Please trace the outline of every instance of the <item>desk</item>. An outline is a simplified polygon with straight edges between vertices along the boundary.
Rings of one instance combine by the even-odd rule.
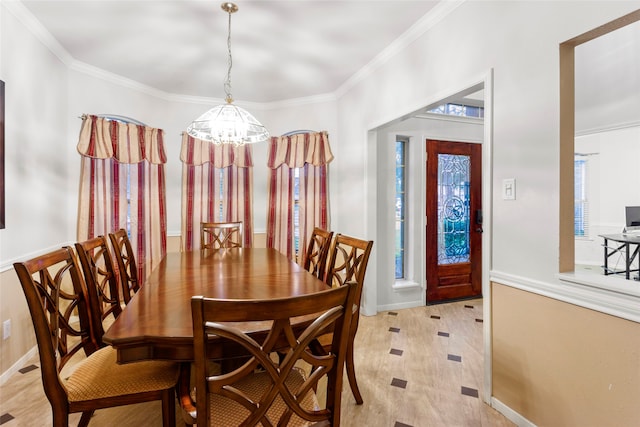
[[[157,359],[164,360],[193,361],[193,338],[190,299],[195,295],[219,298],[238,299],[276,298],[308,294],[328,289],[324,283],[274,249],[254,248],[234,248],[214,251],[198,251],[178,253],[168,253],[104,335],[103,340],[117,350],[119,362]],[[269,325],[262,325],[258,323],[235,324],[247,333],[259,333],[267,330]],[[210,358],[230,357],[229,350],[212,344]],[[301,326],[313,320],[301,319]]]
[[[640,250],[640,234],[626,233],[619,234],[600,235],[604,240],[604,263],[603,267],[605,275],[616,274],[625,274],[626,279],[630,279],[630,272],[639,272],[638,268],[632,270],[632,265]],[[617,253],[624,254],[625,260],[625,268],[622,270],[616,270],[609,268],[609,258]],[[611,246],[609,245],[609,241],[615,242],[615,244]]]

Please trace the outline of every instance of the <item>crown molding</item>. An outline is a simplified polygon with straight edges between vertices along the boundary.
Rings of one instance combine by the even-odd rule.
[[[356,85],[362,81],[380,67],[385,64],[392,58],[441,21],[467,0],[453,0],[451,1],[441,1],[399,37],[367,64],[352,76],[335,91],[336,97],[340,98]]]
[[[137,91],[152,96],[168,101],[211,106],[225,103],[225,99],[186,95],[169,93],[107,71],[97,67],[72,59],[69,68],[75,71]],[[271,102],[252,102],[248,101],[234,100],[234,104],[240,106],[253,110],[271,110],[279,108],[292,107],[315,104],[334,101],[338,98],[332,93],[299,98],[296,98]]]
[[[88,64],[83,62],[72,59],[69,65],[70,70],[85,74],[96,78],[147,94],[165,100],[171,100],[171,95],[165,92],[140,83],[136,81]]]
[[[350,89],[363,80],[435,25],[467,0],[453,0],[440,2],[417,22],[338,88],[335,92],[310,96],[263,103],[236,101],[236,104],[258,110],[268,110],[291,107],[295,107],[335,101],[346,93]],[[1,4],[10,12],[57,57],[72,70],[91,76],[168,101],[208,105],[224,103],[222,99],[183,95],[165,92],[74,59],[68,51],[56,40],[19,0],[0,0]]]
[[[630,122],[626,122],[585,129],[580,130],[575,132],[576,137],[592,135],[598,133],[608,132],[625,129],[629,128],[640,127],[640,121],[632,121]]]
[[[19,0],[4,0],[0,2],[4,8],[23,24],[23,25],[65,65],[70,66],[74,60],[72,56],[68,52],[44,27]]]
[[[325,94],[315,95],[306,97],[287,99],[279,101],[268,102],[263,104],[265,110],[300,106],[307,105],[323,103],[336,101],[337,97],[335,93],[327,93]]]

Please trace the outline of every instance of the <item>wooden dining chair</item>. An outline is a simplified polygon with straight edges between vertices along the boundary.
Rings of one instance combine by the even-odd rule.
[[[243,247],[243,222],[202,222],[201,224],[200,243],[201,249],[211,249],[230,248]]]
[[[87,426],[95,410],[156,400],[162,400],[163,426],[175,426],[175,388],[178,372],[178,366],[171,362],[154,361],[123,364],[116,363],[116,351],[111,347],[96,348],[90,325],[88,293],[73,250],[68,246],[24,262],[16,262],[14,266],[26,298],[35,331],[44,389],[52,408],[53,426],[68,426],[69,414],[82,412],[79,426]],[[86,357],[76,361],[82,354],[83,349]],[[73,358],[74,364],[67,363]]]
[[[256,300],[223,300],[195,296],[191,300],[194,338],[197,426],[309,425],[326,425],[339,426],[343,370],[350,319],[350,308],[354,302],[356,285],[288,298]],[[251,357],[245,364],[230,372],[223,374],[208,372],[207,353],[207,341],[211,334],[228,341],[233,345],[242,346]],[[329,328],[334,331],[331,352],[325,356],[314,356],[308,349],[309,343]],[[272,321],[270,332],[259,337],[251,337],[226,322],[250,322]],[[318,402],[316,392],[320,384],[326,384],[326,403],[322,409]],[[300,316],[309,316],[308,327],[299,329],[292,326],[292,319]],[[273,358],[271,353],[277,349],[286,352],[285,359]],[[318,383],[326,377],[326,382]]]
[[[303,267],[319,279],[323,281],[326,273],[326,264],[330,246],[332,242],[333,232],[316,227],[315,227],[310,237],[306,252],[304,256]]]
[[[88,310],[96,327],[95,334],[100,341],[111,315],[114,319],[118,317],[122,311],[118,279],[115,271],[106,237],[99,236],[92,239],[76,243],[75,248],[84,274],[84,278],[88,291],[94,292],[97,303],[94,309]]]
[[[363,399],[356,380],[354,361],[354,343],[359,321],[360,303],[368,261],[374,242],[359,239],[341,234],[337,234],[331,248],[325,281],[331,287],[342,286],[353,281],[357,284],[355,302],[351,311],[352,319],[350,327],[346,358],[346,368],[348,380],[354,397],[357,404],[363,404]],[[322,337],[314,345],[319,342],[326,352],[328,347],[329,337]]]
[[[139,280],[138,275],[137,265],[132,246],[127,233],[125,229],[120,229],[114,233],[109,233],[109,237],[116,261],[124,303],[127,305],[135,293],[141,288],[142,284]]]

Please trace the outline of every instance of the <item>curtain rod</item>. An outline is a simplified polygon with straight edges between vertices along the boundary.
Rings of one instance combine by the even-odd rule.
[[[142,122],[132,118],[126,116],[109,114],[96,114],[97,117],[103,118],[109,120],[113,120],[121,122],[134,124],[144,126],[148,126]],[[83,114],[77,117],[83,120],[89,116],[87,114]]]
[[[316,133],[316,131],[312,130],[295,130],[286,133],[280,136],[290,136],[298,134],[309,133]]]

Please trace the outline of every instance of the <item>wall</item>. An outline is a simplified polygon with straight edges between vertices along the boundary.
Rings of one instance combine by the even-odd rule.
[[[51,249],[60,247],[74,231],[75,215],[73,211],[74,197],[68,190],[68,183],[74,176],[69,165],[64,142],[67,136],[67,110],[68,72],[66,66],[46,48],[10,13],[0,7],[1,57],[0,79],[5,80],[5,180],[6,228],[0,231],[0,264],[4,267],[19,259],[39,254],[44,248]],[[0,372],[4,372],[33,347],[35,341],[26,302],[13,270],[0,273],[0,312],[2,321],[11,319],[12,325],[11,337],[0,342]]]
[[[424,24],[430,29],[386,62],[371,70],[367,77],[351,87],[339,99],[339,134],[352,143],[336,153],[340,157],[339,179],[354,183],[360,179],[362,194],[340,191],[335,195],[340,205],[353,207],[352,211],[340,211],[341,229],[376,241],[367,276],[363,313],[375,312],[377,282],[384,279],[385,259],[375,249],[387,244],[377,228],[379,207],[378,158],[382,153],[376,147],[375,129],[476,83],[492,72],[491,114],[490,153],[493,168],[489,170],[491,217],[486,218],[485,235],[491,242],[488,258],[490,269],[484,279],[515,287],[528,287],[534,291],[561,296],[569,287],[558,279],[559,239],[559,44],[569,39],[639,8],[640,2],[465,2],[437,23]],[[562,365],[550,364],[545,378],[558,377],[558,386],[565,390],[573,388],[574,393],[564,393],[549,409],[550,400],[544,398],[548,384],[537,382],[535,370],[547,360],[538,353],[519,363],[508,345],[496,345],[490,334],[495,328],[508,327],[511,317],[500,316],[495,320],[485,317],[485,354],[514,368],[508,371],[509,378],[494,373],[485,382],[487,393],[493,388],[493,397],[520,411],[529,419],[552,425],[581,425],[582,417],[572,409],[584,405],[581,384],[591,387],[599,376],[613,378],[623,371],[638,385],[637,359],[627,357],[621,364],[610,358],[595,371],[580,371],[585,378],[580,384],[575,371],[564,377]],[[563,335],[554,333],[555,324],[534,323],[531,327],[535,332],[526,349],[534,347],[564,353],[563,360],[579,360],[585,356],[581,344],[588,335]],[[545,311],[540,299],[505,299],[487,301],[485,313],[521,313]],[[637,323],[614,319],[627,327],[616,339],[618,344],[638,339]],[[501,182],[507,178],[516,178],[516,200],[501,200]],[[509,398],[519,393],[514,384],[529,384],[528,408]],[[573,331],[584,327],[583,319],[563,315],[559,327]],[[603,413],[611,413],[619,407],[612,399],[595,402]],[[566,302],[554,300],[554,311],[571,314],[575,306]],[[589,324],[595,326],[608,315],[590,311]],[[556,415],[559,424],[544,417],[547,410]],[[601,341],[594,344],[599,353],[608,342]],[[545,333],[550,334],[549,341],[534,339]],[[526,424],[512,411],[513,418]],[[580,292],[589,293],[588,288],[582,287]],[[590,306],[597,309],[600,305],[596,302]],[[631,395],[637,396],[637,387]]]
[[[509,202],[493,196],[492,202],[493,216],[487,225],[492,243],[491,266],[493,270],[533,280],[557,283],[558,245],[559,84],[558,44],[565,40],[633,10],[639,3],[607,2],[607,8],[596,2],[465,2],[396,55],[370,73],[368,77],[352,87],[338,101],[340,138],[350,140],[349,146],[339,147],[339,180],[352,182],[361,181],[365,190],[361,194],[339,191],[333,196],[341,206],[361,207],[354,212],[343,210],[339,221],[343,230],[378,241],[376,208],[380,205],[377,192],[377,152],[370,146],[376,142],[368,135],[369,131],[477,83],[493,69],[491,161],[493,166],[490,191],[500,196],[500,185],[504,178],[516,178],[517,199]],[[367,275],[367,283],[376,283],[378,273],[375,267],[385,265],[374,247],[372,268]],[[367,301],[376,301],[370,286],[365,292]],[[539,227],[522,225],[545,224],[544,231]],[[463,27],[466,31],[449,31]]]
[[[640,393],[640,324],[530,293],[494,283],[492,287],[493,353],[493,389],[495,397],[533,423],[542,426],[629,426],[637,426],[640,419],[638,400]]]
[[[376,312],[377,298],[369,293],[382,274],[378,248],[390,245],[377,232],[378,185],[375,128],[479,82],[493,69],[492,117],[491,152],[493,170],[486,171],[493,193],[491,200],[493,214],[486,225],[492,243],[490,276],[498,283],[562,289],[557,278],[558,248],[559,79],[558,44],[640,7],[639,1],[549,2],[470,2],[446,2],[442,7],[452,9],[446,17],[424,18],[417,25],[425,30],[385,61],[373,63],[360,79],[337,90],[337,101],[322,100],[319,111],[314,107],[267,106],[254,112],[267,127],[283,132],[300,127],[329,130],[336,160],[331,166],[333,228],[347,234],[375,240],[364,303],[370,314]],[[115,87],[85,79],[59,61],[2,4],[0,77],[7,82],[7,229],[0,231],[1,266],[74,240],[77,197],[77,158],[74,152],[78,129],[77,114],[89,108],[101,108],[100,97],[106,97],[105,106],[124,108],[130,103],[133,116],[168,131],[167,154],[172,160],[167,164],[169,231],[179,231],[179,201],[180,163],[174,160],[179,152],[179,133],[191,120],[209,107],[203,103],[142,90],[124,82],[123,103],[108,99],[108,92]],[[571,304],[553,300],[551,309],[540,298],[505,298],[490,301],[497,320],[484,319],[501,337],[513,313],[552,313],[550,324],[578,334],[555,333],[547,324],[525,323],[534,337],[549,332],[549,341],[516,342],[518,349],[494,341],[493,360],[504,364],[496,372],[507,372],[510,376],[493,375],[494,396],[535,422],[545,423],[547,408],[568,426],[583,419],[571,409],[583,406],[582,387],[597,387],[597,378],[614,379],[623,369],[635,384],[640,384],[636,368],[640,366],[622,344],[638,337],[637,325],[594,312],[585,313]],[[567,390],[578,383],[578,393],[562,392],[552,408],[544,393],[548,384],[538,382],[535,376],[548,359],[538,353],[523,362],[512,357],[540,342],[556,346],[555,351],[564,351],[563,360],[578,361],[585,356],[583,342],[592,336],[582,328],[586,322],[594,328],[622,332],[611,341],[605,341],[605,330],[598,331],[597,351],[610,344],[625,352],[623,362],[606,358],[598,369],[581,372],[586,382],[577,382],[577,370],[564,377],[565,365],[551,364],[545,373],[558,381],[557,388]],[[2,342],[2,372],[17,363],[16,356],[30,351],[29,337],[32,331],[21,292],[8,272],[0,274],[1,320],[19,311],[11,339]],[[517,200],[500,200],[500,186],[503,178],[517,179]],[[530,385],[526,408],[514,399],[520,383]],[[618,406],[600,394],[599,409],[608,414]],[[94,86],[101,88],[85,97],[82,92]],[[297,124],[305,112],[311,118],[302,125]],[[331,118],[320,116],[332,110]],[[27,167],[34,158],[37,167]]]

